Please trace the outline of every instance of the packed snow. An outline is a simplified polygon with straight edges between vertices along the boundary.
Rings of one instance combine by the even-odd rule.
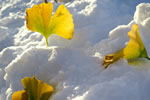
[[[56,35],[52,35],[49,39],[49,47],[46,47],[45,39],[42,35],[36,32],[31,32],[26,28],[25,15],[25,9],[31,7],[32,5],[41,3],[42,0],[1,0],[0,3],[0,100],[11,100],[12,93],[19,90],[24,89],[21,83],[21,79],[27,76],[35,76],[39,79],[53,86],[56,92],[52,96],[52,100],[150,100],[150,61],[145,59],[139,59],[139,64],[135,66],[136,65],[128,65],[128,62],[124,59],[122,59],[109,66],[110,67],[104,71],[102,64],[104,55],[116,52],[125,46],[129,39],[128,36],[128,32],[133,24],[139,24],[140,34],[143,41],[147,50],[150,56],[150,3],[142,3],[137,6],[134,16],[128,15],[113,15],[109,9],[105,6],[110,0],[74,0],[65,4],[73,16],[74,20],[75,27],[75,31],[74,36],[72,40],[66,40]],[[55,10],[60,5],[53,2]],[[118,26],[116,25],[124,23],[128,21],[128,25],[122,25]]]

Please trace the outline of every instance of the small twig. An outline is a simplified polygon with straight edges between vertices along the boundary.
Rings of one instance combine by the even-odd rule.
[[[44,3],[48,3],[48,1],[47,0],[43,0],[46,2]]]
[[[55,0],[56,3],[59,3],[57,2],[59,1]]]

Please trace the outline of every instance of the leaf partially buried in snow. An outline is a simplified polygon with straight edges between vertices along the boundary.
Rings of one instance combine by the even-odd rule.
[[[18,91],[13,93],[12,98],[12,100],[28,100],[28,98],[27,94],[25,90],[21,90],[23,91]]]
[[[12,95],[12,100],[48,100],[50,97],[53,91],[53,88],[49,85],[41,81],[36,79],[35,77],[30,77],[32,78],[28,77],[24,77],[26,78],[22,79],[22,83],[24,87],[24,90],[16,92]]]
[[[56,34],[66,39],[72,39],[74,32],[74,25],[72,16],[68,10],[63,4],[58,7],[55,14],[54,15],[53,17],[52,15],[53,7],[52,3],[42,3],[38,5],[35,5],[31,8],[30,9],[26,9],[26,14],[27,14],[26,18],[27,24],[27,28],[32,31],[39,32],[45,37],[47,45],[48,47],[48,37],[53,34]]]
[[[139,28],[137,24],[133,25],[132,26],[132,27],[131,31],[128,32],[128,36],[130,39],[126,47],[119,51],[114,54],[106,55],[104,59],[103,65],[105,65],[104,68],[107,68],[108,66],[121,58],[124,58],[129,61],[136,58],[145,58],[149,59],[146,49],[141,39],[139,32]]]
[[[147,52],[145,47],[141,39],[139,32],[139,28],[137,24],[133,25],[132,24],[132,29],[129,33],[128,31],[128,35],[130,39],[127,45],[124,49],[123,51],[124,53],[124,58],[128,60],[136,58],[148,58]]]

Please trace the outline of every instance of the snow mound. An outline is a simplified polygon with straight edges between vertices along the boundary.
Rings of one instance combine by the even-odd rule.
[[[22,53],[22,54],[14,59],[5,69],[6,73],[4,78],[9,85],[8,86],[11,91],[10,93],[19,90],[23,88],[20,80],[26,76],[35,76],[39,79],[48,83],[55,83],[58,88],[62,93],[55,94],[57,95],[61,95],[61,100],[63,95],[64,100],[68,97],[66,96],[70,96],[75,93],[74,92],[73,90],[74,88],[83,84],[84,84],[85,87],[85,82],[88,82],[91,77],[98,72],[99,72],[99,65],[95,63],[93,57],[87,56],[83,51],[79,50],[66,49],[62,48],[52,47],[47,49],[41,48],[31,48]],[[68,91],[67,93],[61,91]],[[59,98],[56,96],[54,96],[54,98]],[[90,71],[92,73],[86,73]],[[94,70],[97,69],[97,71]],[[70,55],[68,56],[65,55]],[[69,87],[67,88],[64,87]]]

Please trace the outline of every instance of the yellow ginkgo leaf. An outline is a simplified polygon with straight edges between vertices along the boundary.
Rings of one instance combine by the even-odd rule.
[[[41,81],[36,79],[35,77],[30,78],[28,77],[24,77],[26,78],[22,79],[22,83],[24,87],[24,88],[27,92],[28,98],[30,100],[48,100],[51,94],[52,94],[53,88],[49,85]]]
[[[53,87],[52,87],[49,85],[41,81],[36,79],[35,77],[30,77],[32,78],[28,77],[24,77],[26,78],[22,79],[22,83],[24,87],[24,90],[16,92],[12,95],[12,100],[48,100],[50,97],[53,91]]]
[[[72,39],[74,31],[74,26],[72,18],[72,16],[64,5],[60,5],[57,10],[53,17],[50,25],[49,28],[48,32],[50,36],[50,33],[54,33],[66,39]]]
[[[127,45],[124,49],[123,51],[124,55],[124,58],[128,60],[136,58],[148,58],[147,52],[145,47],[144,46],[144,45],[141,39],[139,32],[139,28],[137,24],[133,25],[132,24],[132,28],[130,32],[128,32],[128,35],[130,39]]]
[[[12,96],[12,100],[28,100],[28,98],[27,94],[25,90],[20,91],[14,92],[14,94]]]
[[[104,57],[104,60],[103,65],[105,65],[104,67],[105,69],[111,64],[115,62],[121,58],[125,58],[126,60],[130,61],[136,58],[146,58],[150,60],[150,58],[149,58],[145,47],[141,39],[139,32],[139,28],[137,24],[133,24],[135,25],[132,25],[132,27],[131,31],[128,32],[128,36],[130,39],[126,47],[119,51],[113,54],[107,55]]]
[[[74,31],[74,26],[72,16],[68,10],[63,4],[59,6],[54,15],[53,17],[52,15],[53,7],[52,3],[42,3],[38,5],[35,5],[31,8],[30,9],[26,9],[26,14],[27,14],[26,18],[27,24],[27,28],[32,31],[39,32],[45,37],[47,45],[48,47],[48,37],[52,34],[56,34],[66,39],[72,39]]]

